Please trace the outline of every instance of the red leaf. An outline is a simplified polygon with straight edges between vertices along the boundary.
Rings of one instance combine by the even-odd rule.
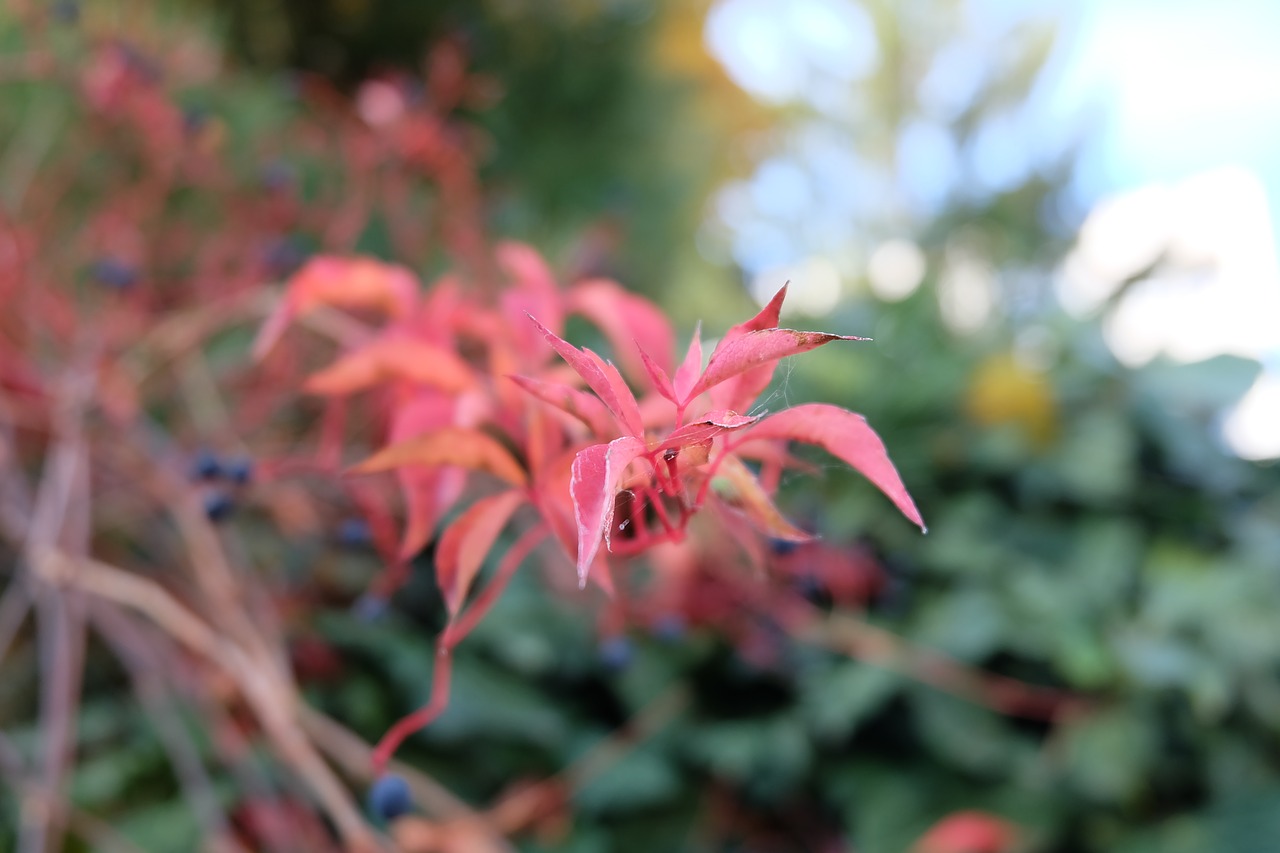
[[[342,356],[328,367],[308,377],[303,387],[306,392],[323,395],[350,394],[379,384],[389,379],[399,379],[455,393],[471,386],[474,382],[471,367],[452,351],[406,336],[385,336]]]
[[[772,439],[794,440],[818,445],[860,472],[888,496],[906,517],[925,530],[922,518],[886,451],[884,444],[861,415],[828,404],[804,404],[766,417],[746,431],[741,440]]]
[[[623,436],[607,444],[594,445],[579,452],[573,460],[570,483],[570,493],[574,508],[578,539],[577,568],[580,584],[585,584],[588,571],[599,549],[603,537],[611,527],[615,496],[622,477],[629,464],[646,452],[646,445],[635,437]]]
[[[524,486],[527,480],[524,470],[504,446],[488,435],[476,430],[457,427],[444,427],[384,448],[351,469],[355,473],[374,473],[398,468],[408,465],[457,465],[469,469],[487,472],[516,486]]]
[[[1017,828],[1009,822],[980,811],[960,811],[947,816],[934,825],[912,848],[913,853],[1008,853],[1018,841]]]
[[[705,414],[695,421],[680,427],[670,433],[654,450],[661,451],[709,441],[719,434],[727,430],[739,429],[752,424],[759,420],[759,416],[750,416],[727,410],[717,410]]]
[[[635,380],[642,380],[648,375],[636,348],[650,354],[667,375],[672,369],[672,354],[674,347],[674,337],[666,317],[658,307],[648,300],[625,289],[615,282],[605,279],[591,279],[578,284],[570,291],[568,299],[570,311],[584,315],[602,330],[611,344],[617,359]]]
[[[733,393],[739,406],[748,405],[768,383],[772,376],[774,362],[782,358],[811,350],[835,340],[865,340],[865,338],[785,329],[762,329],[748,332],[718,346],[705,371],[690,391],[685,402],[733,377],[752,371],[749,382],[746,378]]]
[[[509,490],[477,501],[458,517],[443,533],[436,551],[437,581],[452,621],[456,617],[477,574],[498,536],[515,511],[527,499],[521,490]]]
[[[696,382],[702,370],[702,351],[700,335],[700,322],[695,328],[686,356],[676,371],[674,379],[674,390],[677,401],[688,399],[690,390]]]
[[[365,308],[379,310],[391,317],[404,318],[412,312],[418,296],[418,281],[408,269],[369,258],[346,258],[331,256],[318,256],[310,260],[291,277],[287,285],[285,297],[269,317],[260,330],[253,347],[254,358],[261,358],[271,349],[293,319],[320,304],[348,308]]]
[[[400,559],[409,559],[430,541],[438,521],[461,495],[465,487],[467,471],[456,465],[437,465],[427,466],[409,465],[397,469],[396,474],[405,504],[406,519],[399,552]],[[389,437],[392,444],[453,424],[458,409],[456,399],[435,391],[424,391],[395,410]]]
[[[713,398],[716,405],[732,408],[747,408],[772,379],[774,365],[763,365],[735,378],[724,387],[718,389]],[[777,328],[781,309],[787,290],[785,284],[759,313],[749,320],[730,328],[722,337],[713,353],[713,357],[729,344],[750,332]],[[688,400],[691,396],[687,391],[681,399]]]
[[[633,436],[643,436],[643,431],[638,405],[632,393],[616,369],[589,349],[580,350],[554,334],[534,318],[529,317],[552,346],[600,398],[626,430]]]
[[[640,356],[645,368],[654,387],[661,395],[672,402],[678,404],[678,400],[671,381],[666,372],[648,353],[641,349]]]
[[[575,388],[557,383],[552,383],[517,375],[509,375],[508,378],[526,392],[572,416],[587,425],[596,436],[605,437],[614,433],[613,421],[609,411],[599,399]]]
[[[722,338],[717,350],[722,346],[748,332],[777,328],[781,309],[789,284],[784,284],[758,314],[749,320],[735,326],[728,330]]]

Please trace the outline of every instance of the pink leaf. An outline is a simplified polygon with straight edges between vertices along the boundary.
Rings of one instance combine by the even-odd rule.
[[[556,383],[552,383],[517,375],[509,375],[508,378],[526,392],[583,422],[599,437],[605,437],[614,433],[612,418],[609,411],[598,398],[574,388]]]
[[[722,338],[720,344],[722,346],[748,332],[777,328],[781,309],[789,284],[785,284],[775,294],[770,301],[759,313],[749,320],[735,326],[728,330]]]
[[[456,617],[477,574],[498,536],[515,511],[527,499],[520,490],[509,490],[477,501],[458,517],[443,533],[436,551],[437,582],[442,593],[451,620]]]
[[[469,469],[487,472],[515,486],[524,486],[527,478],[524,470],[506,448],[492,437],[480,431],[458,427],[443,427],[384,448],[352,469],[353,473],[371,473],[395,469],[409,465],[457,465]]]
[[[689,399],[689,392],[696,382],[702,370],[702,351],[700,335],[700,323],[695,328],[686,356],[676,371],[674,379],[674,390],[677,401]]]
[[[402,559],[409,559],[429,543],[439,519],[461,495],[465,487],[467,470],[455,465],[409,466],[396,469],[396,474],[404,500],[406,517],[399,554]],[[456,399],[437,391],[425,391],[398,407],[394,413],[389,436],[392,445],[429,431],[454,424],[458,409]]]
[[[669,374],[673,366],[671,362],[674,345],[674,337],[668,321],[662,311],[650,301],[625,289],[616,282],[605,279],[591,279],[580,283],[571,290],[568,298],[570,311],[583,315],[603,331],[613,348],[616,358],[635,380],[642,380],[648,376],[638,355],[636,347],[650,354],[665,373]]]
[[[733,377],[753,371],[750,382],[745,383],[735,393],[735,402],[740,406],[748,405],[770,381],[775,362],[782,358],[811,350],[835,340],[866,340],[856,337],[776,328],[750,331],[718,346],[705,371],[690,391],[685,402]]]
[[[705,414],[695,421],[680,427],[670,433],[654,450],[661,451],[709,441],[724,431],[743,428],[757,422],[760,416],[748,416],[729,410],[718,410]]]
[[[395,335],[381,337],[366,345],[342,356],[328,367],[308,377],[303,387],[306,392],[323,395],[339,395],[355,393],[390,379],[398,379],[451,392],[458,392],[475,384],[471,367],[452,351],[407,336]]]
[[[733,378],[726,386],[720,388],[712,395],[716,405],[733,408],[746,408],[768,384],[773,375],[774,365],[766,364]],[[713,353],[713,357],[732,342],[751,332],[777,328],[781,309],[788,288],[785,283],[760,312],[752,318],[730,328],[722,337]],[[687,400],[692,397],[687,390],[682,400]]]
[[[534,318],[529,317],[552,346],[600,398],[626,430],[633,436],[642,436],[643,432],[638,405],[634,396],[616,369],[590,350],[580,350],[554,334]]]
[[[261,328],[253,346],[253,356],[260,359],[271,349],[294,318],[320,305],[348,308],[364,308],[378,310],[393,318],[405,318],[412,312],[418,297],[418,281],[405,267],[385,263],[369,258],[345,258],[333,256],[319,256],[312,259],[290,277],[285,296]]]
[[[959,811],[951,814],[934,824],[925,835],[921,837],[911,849],[913,853],[1008,853],[1018,845],[1020,834],[1014,824],[984,812],[976,811]]]
[[[640,356],[651,380],[655,389],[664,397],[674,403],[678,403],[677,397],[671,381],[666,372],[648,353],[641,349]]]
[[[580,584],[585,584],[588,571],[598,551],[604,534],[611,527],[615,496],[622,477],[628,465],[646,452],[645,443],[631,436],[623,436],[607,444],[594,445],[579,452],[572,463],[570,493],[574,508],[578,539],[577,568]]]
[[[905,516],[924,530],[923,520],[892,462],[883,443],[861,415],[828,404],[803,404],[767,417],[743,433],[742,441],[761,439],[793,440],[818,445],[860,472],[889,497]]]

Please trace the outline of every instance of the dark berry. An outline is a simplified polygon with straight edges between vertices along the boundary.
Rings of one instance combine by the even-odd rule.
[[[372,542],[372,534],[368,524],[363,518],[349,517],[342,520],[339,524],[336,535],[337,541],[343,547],[354,549],[368,548]]]
[[[799,543],[789,540],[773,538],[769,540],[769,547],[772,553],[777,556],[785,556],[794,552],[798,547]]]
[[[677,642],[685,636],[688,626],[683,616],[676,613],[666,613],[659,617],[652,626],[653,636],[663,642]]]
[[[228,518],[234,510],[234,502],[229,495],[221,491],[211,491],[204,497],[204,511],[210,521],[219,522]]]
[[[365,593],[358,598],[351,608],[352,615],[359,621],[366,624],[377,622],[383,618],[389,609],[389,603],[386,598],[372,593]]]
[[[240,456],[225,461],[223,465],[223,473],[233,484],[242,486],[247,484],[252,479],[253,467],[252,460],[246,457]]]
[[[598,658],[603,667],[610,672],[619,672],[628,668],[633,661],[635,652],[633,643],[628,637],[621,635],[616,635],[603,640],[598,649]]]
[[[182,113],[183,127],[185,132],[192,135],[197,133],[205,127],[209,120],[209,111],[203,107],[197,106],[190,106],[183,109]]]
[[[218,457],[206,448],[198,451],[192,461],[191,468],[191,475],[193,479],[202,480],[213,480],[222,476],[223,470]]]
[[[94,262],[90,269],[90,275],[98,282],[104,286],[119,290],[129,289],[138,281],[138,273],[133,266],[113,258],[103,258]]]
[[[794,578],[794,588],[802,597],[814,604],[824,604],[829,603],[828,591],[823,581],[811,573],[804,573]]]
[[[80,8],[78,3],[71,0],[59,0],[52,4],[50,8],[53,19],[59,23],[68,24],[73,24],[78,22],[80,15]]]
[[[295,181],[295,171],[288,163],[277,160],[267,164],[261,169],[260,180],[263,188],[269,191],[282,191],[291,188]]]
[[[381,821],[391,821],[411,811],[413,807],[412,793],[406,780],[398,775],[383,775],[375,781],[368,793],[368,807],[371,814]]]
[[[263,254],[263,262],[271,274],[283,276],[294,272],[306,260],[306,250],[294,239],[286,237],[271,241],[266,247]]]

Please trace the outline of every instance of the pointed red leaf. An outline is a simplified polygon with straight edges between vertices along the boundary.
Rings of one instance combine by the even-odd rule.
[[[478,500],[459,516],[443,533],[436,551],[436,564],[437,580],[451,619],[456,618],[475,578],[498,536],[516,510],[526,499],[522,491],[510,490]]]
[[[662,311],[649,300],[628,291],[616,282],[605,279],[591,279],[580,283],[571,290],[568,297],[570,311],[586,317],[602,331],[612,346],[616,358],[634,380],[641,381],[648,376],[638,355],[637,347],[650,355],[668,376],[672,368],[674,338],[670,325]]]
[[[696,420],[674,430],[655,448],[656,452],[707,442],[719,434],[728,430],[739,429],[750,425],[759,420],[760,416],[750,416],[727,410],[717,410],[705,414]]]
[[[792,440],[818,445],[860,472],[889,497],[905,516],[924,530],[925,526],[920,514],[889,457],[883,443],[861,415],[827,404],[804,404],[769,416],[747,429],[741,440],[772,439]]]
[[[751,381],[742,385],[735,393],[735,402],[741,406],[748,405],[771,380],[774,364],[782,358],[808,351],[835,340],[866,340],[858,337],[784,329],[762,329],[748,332],[718,346],[705,371],[690,391],[686,401],[732,378],[753,370]]]
[[[785,283],[775,294],[759,313],[749,320],[730,328],[721,339],[720,347],[742,335],[754,331],[777,328],[778,326],[781,308],[787,292],[789,283]]]
[[[379,338],[364,346],[340,357],[328,367],[308,377],[303,386],[306,392],[323,395],[351,394],[391,379],[403,380],[454,393],[475,384],[471,366],[452,351],[404,335],[394,335]]]
[[[517,375],[511,375],[506,377],[531,395],[578,419],[589,427],[596,436],[605,437],[615,433],[613,420],[608,410],[598,398],[572,387]]]
[[[726,386],[717,389],[712,395],[715,405],[731,408],[747,408],[771,380],[774,372],[774,364],[765,364],[731,379]],[[754,317],[727,330],[718,343],[712,355],[713,359],[730,343],[751,332],[777,328],[788,285],[784,284],[764,307]],[[690,400],[693,395],[686,390],[682,400]]]
[[[469,469],[487,472],[516,486],[524,486],[527,480],[524,470],[505,447],[489,435],[476,430],[457,427],[444,427],[386,447],[352,468],[353,473],[372,473],[394,469],[408,465],[457,465]]]
[[[677,401],[688,399],[690,390],[694,385],[702,371],[702,351],[700,333],[702,324],[698,323],[695,327],[685,358],[677,369],[674,379],[674,390]]]
[[[405,526],[402,534],[399,555],[401,559],[408,559],[420,551],[432,538],[437,522],[461,495],[465,487],[467,470],[455,465],[437,465],[427,466],[409,465],[397,469],[396,473],[405,505]],[[457,398],[435,391],[423,391],[394,410],[389,436],[390,443],[395,444],[433,430],[452,425],[457,414]]]
[[[664,397],[674,403],[678,403],[677,396],[671,381],[666,372],[645,350],[639,349],[640,356],[656,391]]]
[[[253,356],[260,359],[270,350],[294,318],[319,305],[380,310],[389,317],[404,318],[411,313],[417,300],[419,290],[417,280],[407,268],[364,257],[348,258],[332,256],[318,256],[309,261],[289,278],[284,298],[262,326],[253,346]]]
[[[607,444],[594,445],[579,452],[574,459],[571,472],[570,493],[574,508],[578,539],[577,568],[580,583],[584,584],[590,567],[599,549],[603,536],[611,526],[614,502],[621,478],[629,464],[646,452],[645,443],[631,436],[623,436]]]
[[[640,437],[643,433],[639,409],[634,396],[615,368],[589,349],[580,350],[557,336],[540,323],[536,318],[529,317],[541,331],[549,343],[599,397],[629,434]]]

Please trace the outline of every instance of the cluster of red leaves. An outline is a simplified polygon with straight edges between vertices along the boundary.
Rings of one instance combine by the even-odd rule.
[[[403,578],[403,564],[434,539],[436,576],[450,619],[441,639],[432,703],[394,727],[377,750],[384,762],[403,738],[442,711],[447,694],[449,650],[476,624],[514,570],[544,537],[552,536],[575,564],[580,588],[592,579],[610,597],[617,594],[612,564],[647,552],[657,564],[686,562],[700,547],[689,537],[691,521],[708,508],[755,562],[767,541],[805,542],[813,537],[787,520],[772,499],[783,471],[803,465],[787,451],[791,441],[817,445],[866,476],[915,524],[924,523],[879,439],[861,416],[830,405],[803,404],[772,414],[751,410],[781,359],[836,341],[860,338],[778,327],[785,286],[756,316],[727,330],[705,361],[698,331],[677,363],[672,327],[658,307],[611,281],[592,278],[562,290],[542,259],[528,246],[504,243],[495,250],[499,287],[482,288],[458,276],[446,276],[424,293],[407,269],[365,258],[317,257],[294,276],[278,308],[261,329],[255,351],[263,358],[293,318],[321,304],[376,313],[383,323],[305,382],[305,388],[340,405],[348,396],[367,391],[386,421],[386,445],[352,469],[355,474],[395,472],[406,515],[397,546],[383,551]],[[561,338],[568,316],[579,314],[599,329],[621,366]],[[523,526],[486,591],[464,610],[477,576],[504,530]],[[473,500],[442,529],[438,528],[466,494]],[[527,525],[515,522],[523,507],[532,508]]]

